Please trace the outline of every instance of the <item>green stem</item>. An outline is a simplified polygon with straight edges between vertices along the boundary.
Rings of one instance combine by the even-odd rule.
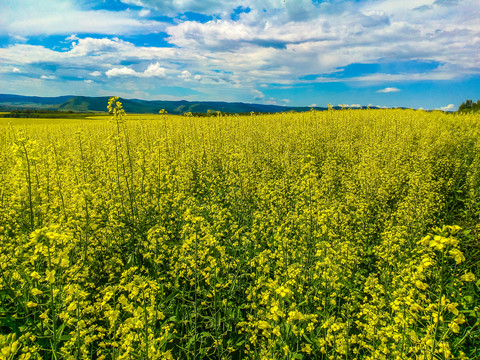
[[[53,283],[49,281],[49,291],[51,299],[50,304],[50,308],[52,316],[53,339],[53,350],[52,348],[54,358],[57,359],[57,330],[55,305],[55,301],[53,291]],[[52,271],[51,256],[50,243],[50,239],[48,239],[48,265],[50,273]]]
[[[31,173],[30,159],[24,142],[22,144],[26,160],[27,168],[27,174],[28,194],[29,201],[30,217],[30,221],[31,231],[33,231],[34,227],[34,216],[33,209],[32,194]]]

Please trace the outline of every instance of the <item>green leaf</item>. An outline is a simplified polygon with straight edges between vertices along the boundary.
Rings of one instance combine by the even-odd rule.
[[[304,333],[303,336],[306,341],[311,344],[313,343],[311,339],[307,336],[308,335]]]
[[[239,347],[243,345],[245,343],[245,339],[242,339],[236,343],[235,346],[235,347]]]

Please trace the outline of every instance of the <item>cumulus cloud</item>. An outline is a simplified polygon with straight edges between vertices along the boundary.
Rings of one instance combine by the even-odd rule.
[[[94,83],[93,82],[93,80],[87,79],[83,81],[88,84]]]
[[[395,87],[387,87],[383,89],[376,91],[379,93],[388,93],[397,92],[401,91],[401,90]]]
[[[108,73],[114,75],[125,66],[124,61],[128,59],[128,62],[138,64],[135,70],[146,69],[143,75],[145,77],[164,77],[165,69],[160,64],[169,63],[171,67],[175,65],[180,66],[178,59],[187,62],[197,63],[196,68],[203,68],[202,56],[184,49],[136,46],[129,42],[116,38],[95,38],[87,37],[71,43],[70,51],[50,49],[40,45],[17,44],[0,49],[0,63],[7,69],[28,65],[30,72],[43,64],[56,67],[56,73],[64,73],[64,76],[72,76],[72,71],[81,71],[80,78],[87,75],[98,77],[110,70],[118,69]],[[39,70],[38,77],[44,74]]]
[[[191,21],[186,21],[182,23],[167,27],[166,32],[171,36],[169,41],[178,46],[188,46],[198,48],[217,49],[239,49],[247,44],[251,44],[262,47],[267,47],[279,49],[285,49],[288,44],[296,44],[314,41],[325,41],[334,39],[333,34],[327,32],[324,25],[326,21],[322,19],[316,19],[306,23],[292,23],[280,24],[283,26],[274,26],[266,20],[260,20],[256,23],[249,23],[237,22],[229,20],[218,20],[202,23]]]
[[[186,81],[189,81],[191,78],[191,74],[188,70],[184,70],[178,77]]]
[[[40,77],[41,79],[52,80],[57,78],[53,75],[43,75]]]
[[[360,108],[363,107],[359,104],[338,104],[338,106],[348,108]]]
[[[78,42],[73,42],[71,50],[68,53],[69,57],[96,56],[107,54],[112,54],[128,50],[134,48],[134,45],[128,42],[119,39],[115,37],[111,39],[107,38],[94,38],[88,37],[83,39],[79,39]]]
[[[183,70],[178,76],[179,78],[184,80],[185,81],[189,81],[193,79],[197,81],[200,81],[202,78],[202,76],[198,74],[195,74],[193,77],[192,74],[187,70]]]
[[[158,62],[154,64],[150,64],[147,68],[143,73],[144,74],[139,76],[148,77],[157,77],[162,78],[166,76],[166,69],[160,66],[160,64]]]
[[[238,72],[243,67],[251,67],[255,58],[255,70],[264,77],[258,80],[269,81],[273,78],[281,78],[278,73],[274,74],[273,69],[284,68],[290,77],[283,76],[282,81],[292,81],[295,76],[311,73],[330,73],[353,62],[373,63],[380,60],[389,61],[420,59],[426,62],[434,61],[444,64],[435,70],[427,70],[420,74],[405,73],[362,75],[357,81],[394,81],[450,79],[468,74],[478,73],[480,57],[473,48],[464,46],[466,38],[477,38],[480,32],[474,16],[465,17],[466,10],[479,14],[479,9],[474,7],[471,0],[448,11],[449,24],[442,20],[445,16],[445,8],[436,6],[428,15],[413,15],[413,7],[423,5],[425,1],[410,1],[407,6],[399,5],[397,1],[365,2],[336,11],[326,4],[310,7],[302,2],[298,7],[307,6],[313,15],[301,20],[292,21],[287,10],[272,2],[265,4],[266,9],[277,9],[274,16],[260,11],[259,3],[251,3],[252,11],[235,21],[225,18],[216,19],[205,23],[186,21],[166,27],[166,31],[170,36],[169,41],[181,48],[188,48],[211,59],[212,63],[219,60],[215,55],[231,57],[227,63]],[[326,77],[323,82],[335,82],[336,78]]]
[[[440,110],[445,111],[453,111],[454,109],[454,104],[450,104],[446,106],[440,108]]]
[[[366,75],[358,77],[357,81],[388,81],[390,76],[391,81],[418,80],[431,80],[451,78],[479,72],[480,57],[474,47],[465,47],[465,39],[477,37],[480,31],[474,14],[480,13],[471,0],[451,6],[433,6],[426,18],[424,14],[414,15],[413,8],[432,3],[419,0],[408,0],[408,4],[398,5],[398,1],[386,0],[379,2],[366,1],[350,6],[331,6],[327,3],[315,4],[310,1],[255,0],[224,2],[197,0],[166,2],[157,0],[151,1],[132,0],[125,3],[143,7],[153,15],[168,10],[175,14],[190,11],[218,15],[217,19],[204,23],[193,21],[177,21],[167,26],[163,23],[150,26],[141,18],[135,18],[136,11],[114,13],[121,19],[129,19],[142,24],[144,32],[166,31],[170,36],[167,40],[176,48],[142,47],[117,39],[75,39],[79,36],[69,35],[74,44],[72,50],[67,52],[70,57],[94,55],[111,68],[126,59],[179,61],[187,62],[190,72],[206,73],[218,67],[231,72],[243,83],[260,82],[294,83],[295,78],[310,73],[326,74],[355,62],[373,63],[379,59],[397,59],[400,53],[402,59],[422,59],[450,65],[435,71],[435,77],[427,76],[432,70],[419,75],[403,74]],[[230,19],[231,11],[241,5],[252,10],[235,21]],[[71,0],[66,0],[60,7],[68,13],[79,9]],[[319,78],[317,82],[336,82],[334,77]],[[128,26],[118,34],[135,31]],[[46,0],[46,8],[53,7],[53,0]],[[97,29],[104,34],[113,33],[107,29]],[[449,15],[447,24],[443,19],[446,10]],[[27,3],[34,0],[20,0]],[[83,31],[69,31],[76,34]],[[465,18],[465,13],[472,14]],[[95,22],[94,17],[88,21]]]
[[[153,77],[157,77],[162,78],[166,76],[166,69],[160,66],[158,62],[154,64],[150,64],[144,72],[138,72],[131,68],[125,67],[117,68],[113,68],[107,71],[106,72],[107,77],[114,77],[129,76],[149,78]]]
[[[139,74],[134,70],[130,68],[126,67],[121,67],[123,68],[114,68],[107,71],[106,72],[105,74],[109,77],[126,76],[138,76]]]

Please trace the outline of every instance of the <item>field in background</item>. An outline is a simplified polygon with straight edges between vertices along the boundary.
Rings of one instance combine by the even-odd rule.
[[[458,115],[408,110],[333,110],[286,114],[199,118],[165,115],[80,119],[0,119],[0,359],[342,359],[480,359],[480,296],[480,115],[470,114]]]
[[[97,123],[107,123],[111,121],[111,116],[107,114],[103,115],[90,115],[83,118],[0,118],[0,126],[11,126],[15,127],[21,125],[21,126],[50,125],[76,125],[87,124],[93,121]],[[124,121],[157,121],[164,118],[163,115],[149,114],[129,114],[124,117]],[[178,116],[173,116],[168,114],[164,117],[173,118],[177,118]]]

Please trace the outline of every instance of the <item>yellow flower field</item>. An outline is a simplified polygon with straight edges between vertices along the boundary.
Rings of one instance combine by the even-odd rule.
[[[406,110],[346,110],[266,115],[202,117],[162,115],[124,116],[119,103],[110,102],[112,117],[83,120],[14,120],[0,124],[0,359],[391,359],[395,360],[480,359],[480,115]]]

